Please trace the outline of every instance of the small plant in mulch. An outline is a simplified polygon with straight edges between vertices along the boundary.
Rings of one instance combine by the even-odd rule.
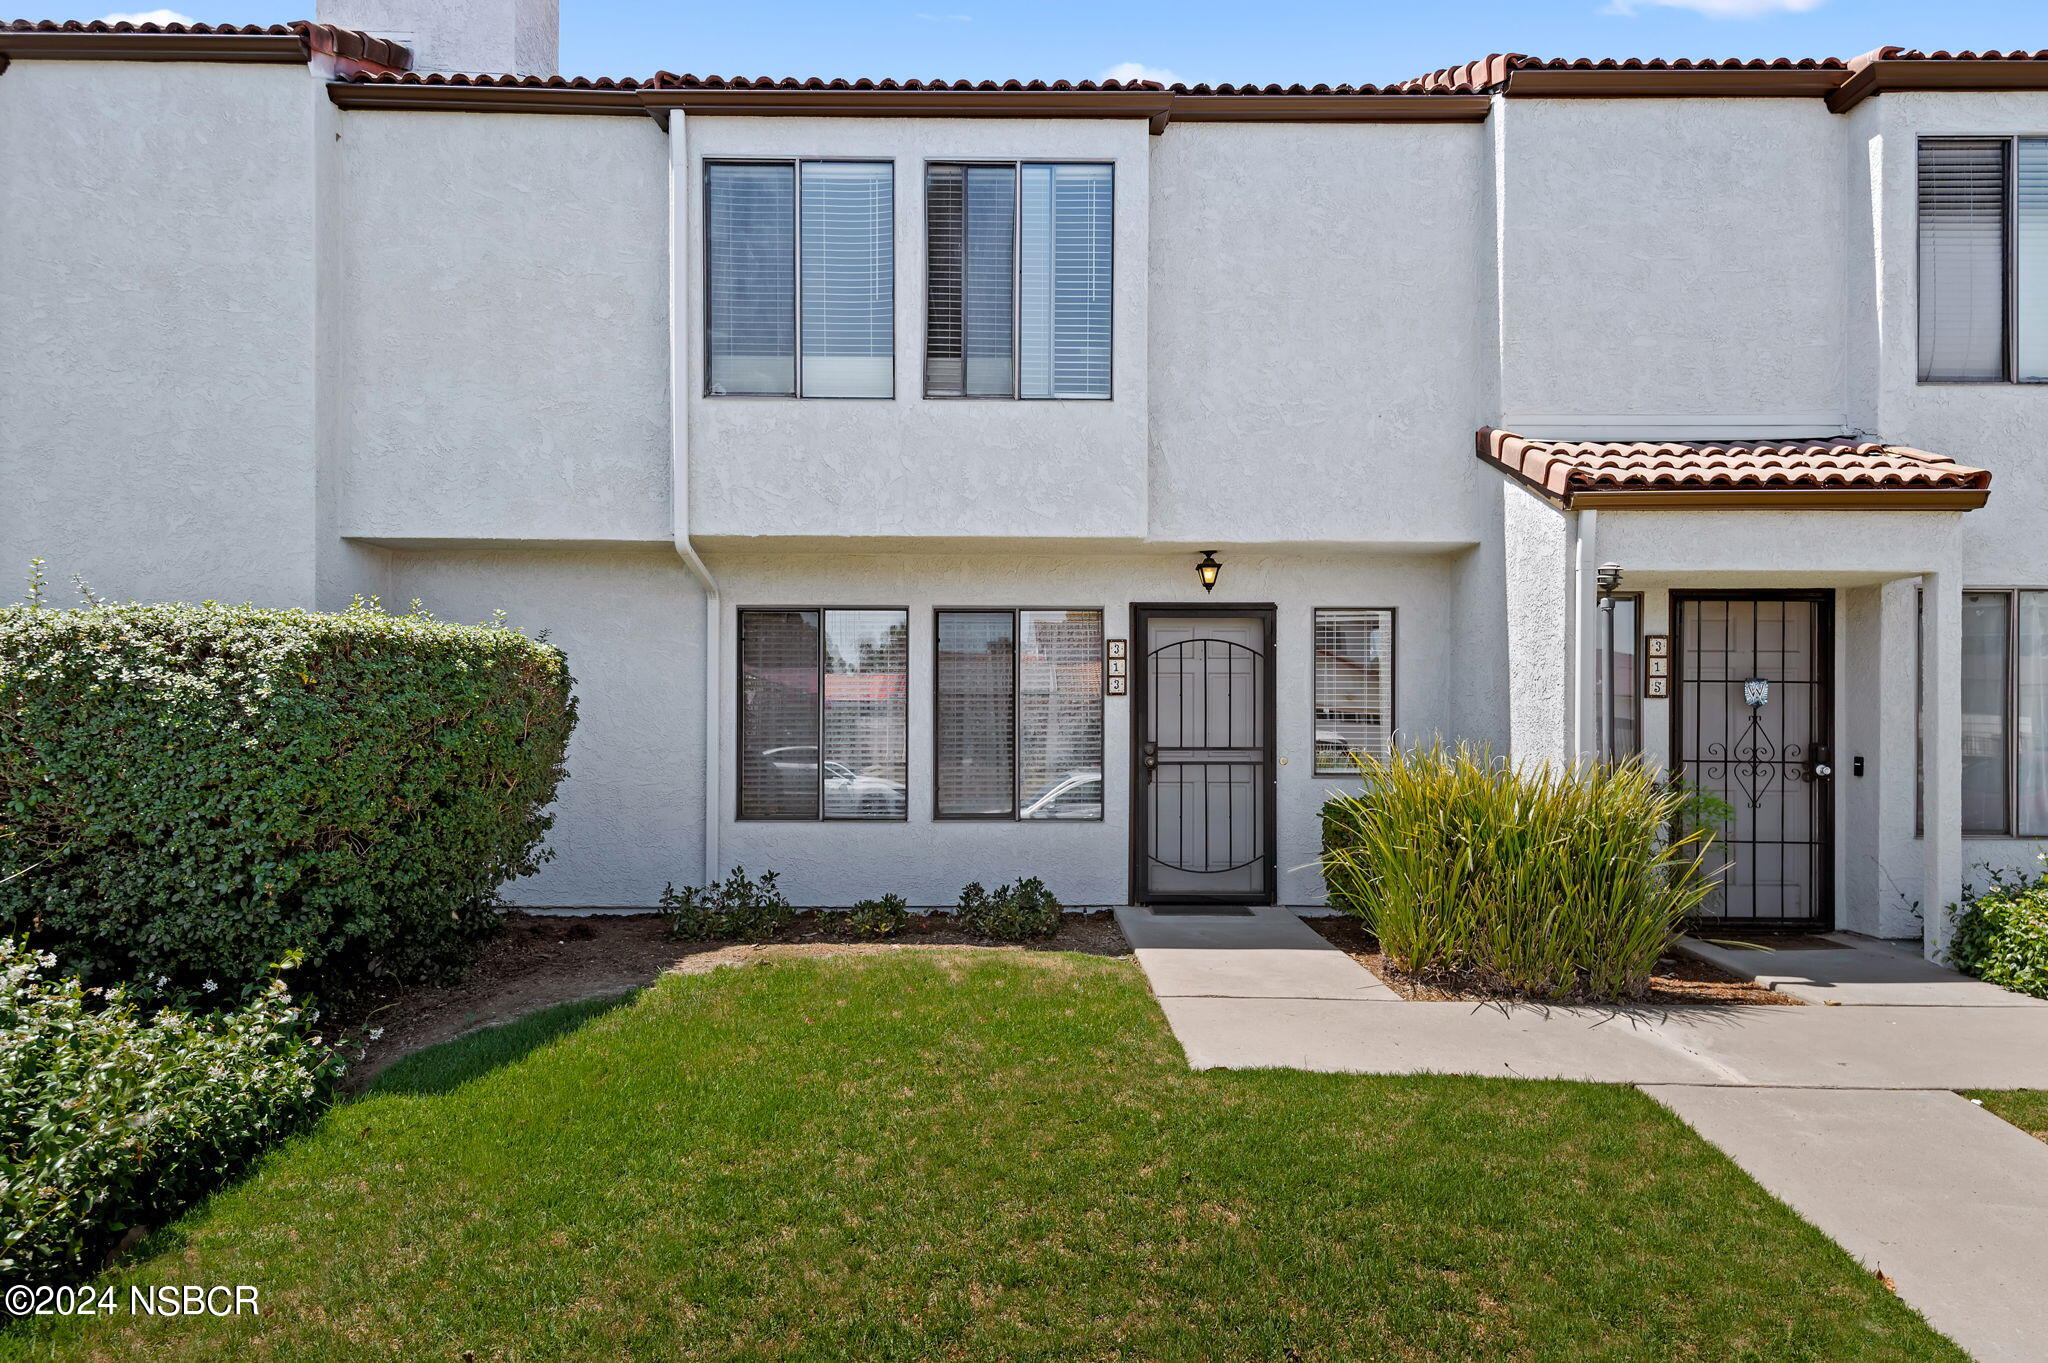
[[[748,876],[743,867],[735,867],[727,877],[702,886],[665,887],[658,904],[673,937],[684,940],[758,940],[772,937],[789,923],[794,914],[788,900],[777,887],[777,872],[769,871],[756,878]]]
[[[1038,878],[1032,877],[1005,884],[990,892],[977,881],[964,887],[955,913],[960,931],[1003,941],[1037,940],[1055,935],[1060,926],[1063,905]]]
[[[839,926],[857,938],[872,939],[891,937],[903,931],[911,923],[907,902],[902,895],[889,894],[859,901],[846,911]]]

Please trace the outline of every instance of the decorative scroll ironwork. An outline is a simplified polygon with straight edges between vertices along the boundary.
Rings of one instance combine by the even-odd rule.
[[[1175,746],[1158,745],[1156,758],[1159,770],[1176,769],[1184,778],[1177,782],[1152,780],[1148,861],[1163,868],[1199,874],[1222,874],[1254,865],[1265,858],[1263,819],[1259,817],[1256,785],[1250,807],[1243,813],[1250,854],[1236,860],[1241,822],[1231,778],[1236,768],[1262,769],[1267,756],[1260,733],[1263,672],[1259,651],[1234,641],[1217,639],[1188,639],[1150,650],[1153,740],[1157,739],[1163,712],[1171,712],[1178,721]],[[1162,791],[1173,787],[1181,791],[1173,848],[1162,846],[1167,829],[1160,806]],[[1221,789],[1224,821],[1220,839],[1210,817],[1211,791]],[[1188,837],[1189,790],[1199,793],[1194,815],[1201,823],[1199,844]],[[1178,676],[1181,690],[1172,705],[1161,700],[1160,677]],[[1221,696],[1212,696],[1210,689],[1220,683]],[[1240,683],[1244,684],[1242,711],[1239,705]]]

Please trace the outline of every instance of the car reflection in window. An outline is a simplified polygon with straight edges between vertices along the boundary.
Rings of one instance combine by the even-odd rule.
[[[1076,770],[1065,774],[1044,788],[1022,807],[1018,818],[1028,820],[1089,820],[1101,818],[1102,809],[1102,785],[1099,770]]]

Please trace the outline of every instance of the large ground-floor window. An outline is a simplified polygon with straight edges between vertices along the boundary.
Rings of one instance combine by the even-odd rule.
[[[1962,817],[1965,832],[2048,836],[2048,590],[1972,590],[1962,598]]]
[[[935,816],[944,819],[1096,820],[1102,818],[1103,690],[1103,624],[1100,610],[1072,609],[938,610],[934,723]]]
[[[739,725],[738,814],[743,819],[904,819],[907,815],[907,709],[908,617],[903,609],[747,609],[739,611]]]

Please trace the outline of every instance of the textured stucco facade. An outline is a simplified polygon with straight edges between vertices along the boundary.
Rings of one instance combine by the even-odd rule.
[[[1920,135],[2048,128],[2048,93],[1888,93],[1838,115],[1817,98],[1494,99],[1483,120],[1439,123],[1170,121],[1155,133],[1143,117],[651,116],[338,108],[307,66],[14,60],[0,81],[0,568],[38,558],[112,596],[341,606],[358,593],[476,620],[497,609],[565,647],[584,699],[548,867],[507,894],[531,905],[636,906],[719,867],[779,868],[797,900],[828,904],[888,891],[940,905],[966,881],[1040,874],[1073,903],[1121,903],[1131,894],[1131,704],[1105,697],[1105,818],[1076,824],[942,823],[931,818],[933,610],[950,605],[1099,607],[1109,637],[1129,637],[1132,603],[1230,601],[1274,606],[1279,900],[1316,903],[1316,805],[1337,782],[1312,776],[1309,619],[1316,606],[1395,608],[1399,736],[1473,739],[1526,760],[1569,760],[1591,748],[1591,569],[1619,562],[1655,633],[1674,589],[1822,588],[1836,609],[1834,919],[1864,932],[1907,937],[1980,866],[2030,863],[2036,841],[1959,835],[1957,606],[1967,586],[2048,587],[2048,515],[2032,492],[2048,459],[2048,387],[1915,381],[1915,146]],[[894,163],[895,395],[881,400],[705,397],[703,174],[707,159],[874,158]],[[1106,401],[942,401],[923,398],[926,162],[1024,158],[1114,165],[1113,395]],[[746,606],[859,604],[910,612],[908,816],[904,822],[769,824],[734,817],[735,613]],[[1479,426],[1593,438],[1864,434],[1993,469],[1998,491],[1981,511],[1570,511],[1472,457]],[[482,20],[518,67],[532,3],[495,0]],[[1226,569],[1213,599],[1195,581],[1194,552],[1216,548]],[[1668,756],[1663,704],[1643,703],[1645,752]],[[367,4],[335,19],[397,32]]]

